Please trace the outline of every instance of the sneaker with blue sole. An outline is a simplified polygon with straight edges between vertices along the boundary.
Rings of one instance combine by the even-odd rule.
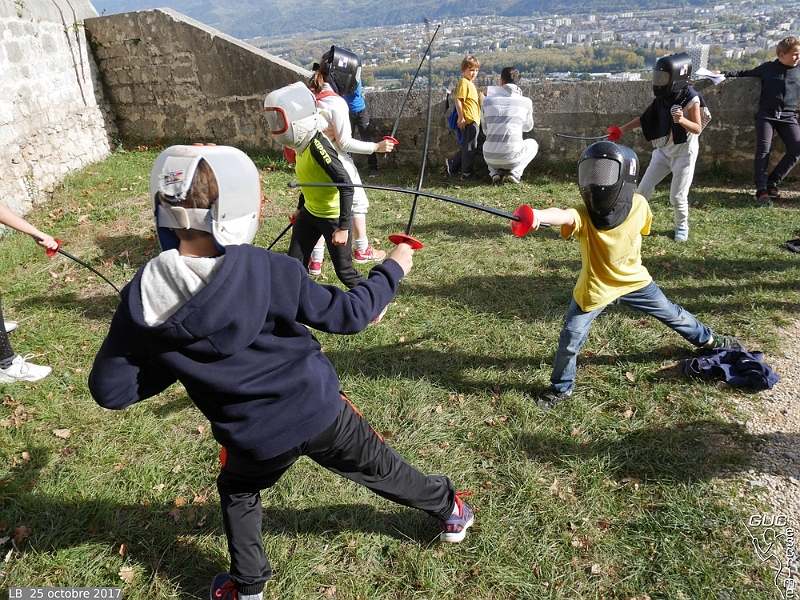
[[[459,543],[465,538],[468,528],[474,524],[474,512],[470,505],[463,501],[462,498],[471,495],[471,492],[457,492],[455,498],[455,503],[458,510],[458,515],[454,512],[446,519],[441,522],[441,526],[440,541],[448,543]]]

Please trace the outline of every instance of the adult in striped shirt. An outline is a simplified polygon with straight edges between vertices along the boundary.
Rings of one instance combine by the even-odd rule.
[[[485,99],[482,106],[481,126],[485,135],[485,141],[483,145],[483,155],[493,182],[509,181],[519,185],[524,170],[537,154],[540,145],[532,138],[523,139],[523,132],[530,132],[534,125],[532,103],[529,98],[524,97],[518,85],[520,78],[518,68],[506,67],[501,72],[500,87]]]

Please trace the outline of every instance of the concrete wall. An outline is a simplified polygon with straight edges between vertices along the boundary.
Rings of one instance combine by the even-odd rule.
[[[268,91],[310,77],[309,72],[204,25],[169,9],[158,9],[86,19],[91,46],[103,76],[104,89],[117,114],[117,125],[122,136],[131,140],[165,138],[187,142],[210,142],[250,148],[271,145],[263,113],[263,100]]]
[[[108,156],[115,133],[109,105],[104,101],[95,63],[88,49],[82,25],[83,18],[97,15],[89,0],[26,0],[22,2],[0,1],[0,147],[4,148],[0,162],[0,198],[18,213],[24,214],[38,201],[45,199],[64,175]]]

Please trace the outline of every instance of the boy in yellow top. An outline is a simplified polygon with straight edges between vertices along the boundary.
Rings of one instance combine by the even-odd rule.
[[[674,330],[699,349],[727,348],[746,349],[736,337],[715,335],[712,330],[683,308],[669,301],[648,272],[641,259],[642,236],[649,234],[653,215],[645,198],[634,192],[639,168],[638,156],[629,148],[603,140],[592,145],[583,152],[578,165],[578,184],[584,204],[566,210],[553,208],[534,212],[534,230],[543,222],[561,226],[561,236],[567,238],[574,235],[580,242],[582,267],[560,337],[551,378],[552,386],[538,397],[538,406],[547,411],[572,394],[578,354],[587,337],[591,323],[608,305],[618,303],[636,309],[657,319]]]
[[[458,127],[461,131],[460,150],[452,157],[446,160],[446,167],[448,175],[454,175],[457,171],[461,171],[461,180],[469,179],[473,175],[472,166],[473,160],[478,148],[478,135],[480,124],[480,113],[483,94],[478,91],[473,81],[479,72],[480,66],[478,59],[470,55],[463,59],[461,66],[463,76],[458,85],[455,101],[455,107],[458,114]]]

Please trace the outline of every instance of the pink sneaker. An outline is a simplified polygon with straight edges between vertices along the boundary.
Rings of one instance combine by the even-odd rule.
[[[322,261],[316,261],[312,259],[309,262],[308,271],[310,275],[316,276],[321,274]]]
[[[354,255],[354,260],[356,263],[363,264],[372,261],[379,261],[384,259],[386,255],[385,251],[376,250],[369,244],[368,246],[363,252],[355,248]]]

